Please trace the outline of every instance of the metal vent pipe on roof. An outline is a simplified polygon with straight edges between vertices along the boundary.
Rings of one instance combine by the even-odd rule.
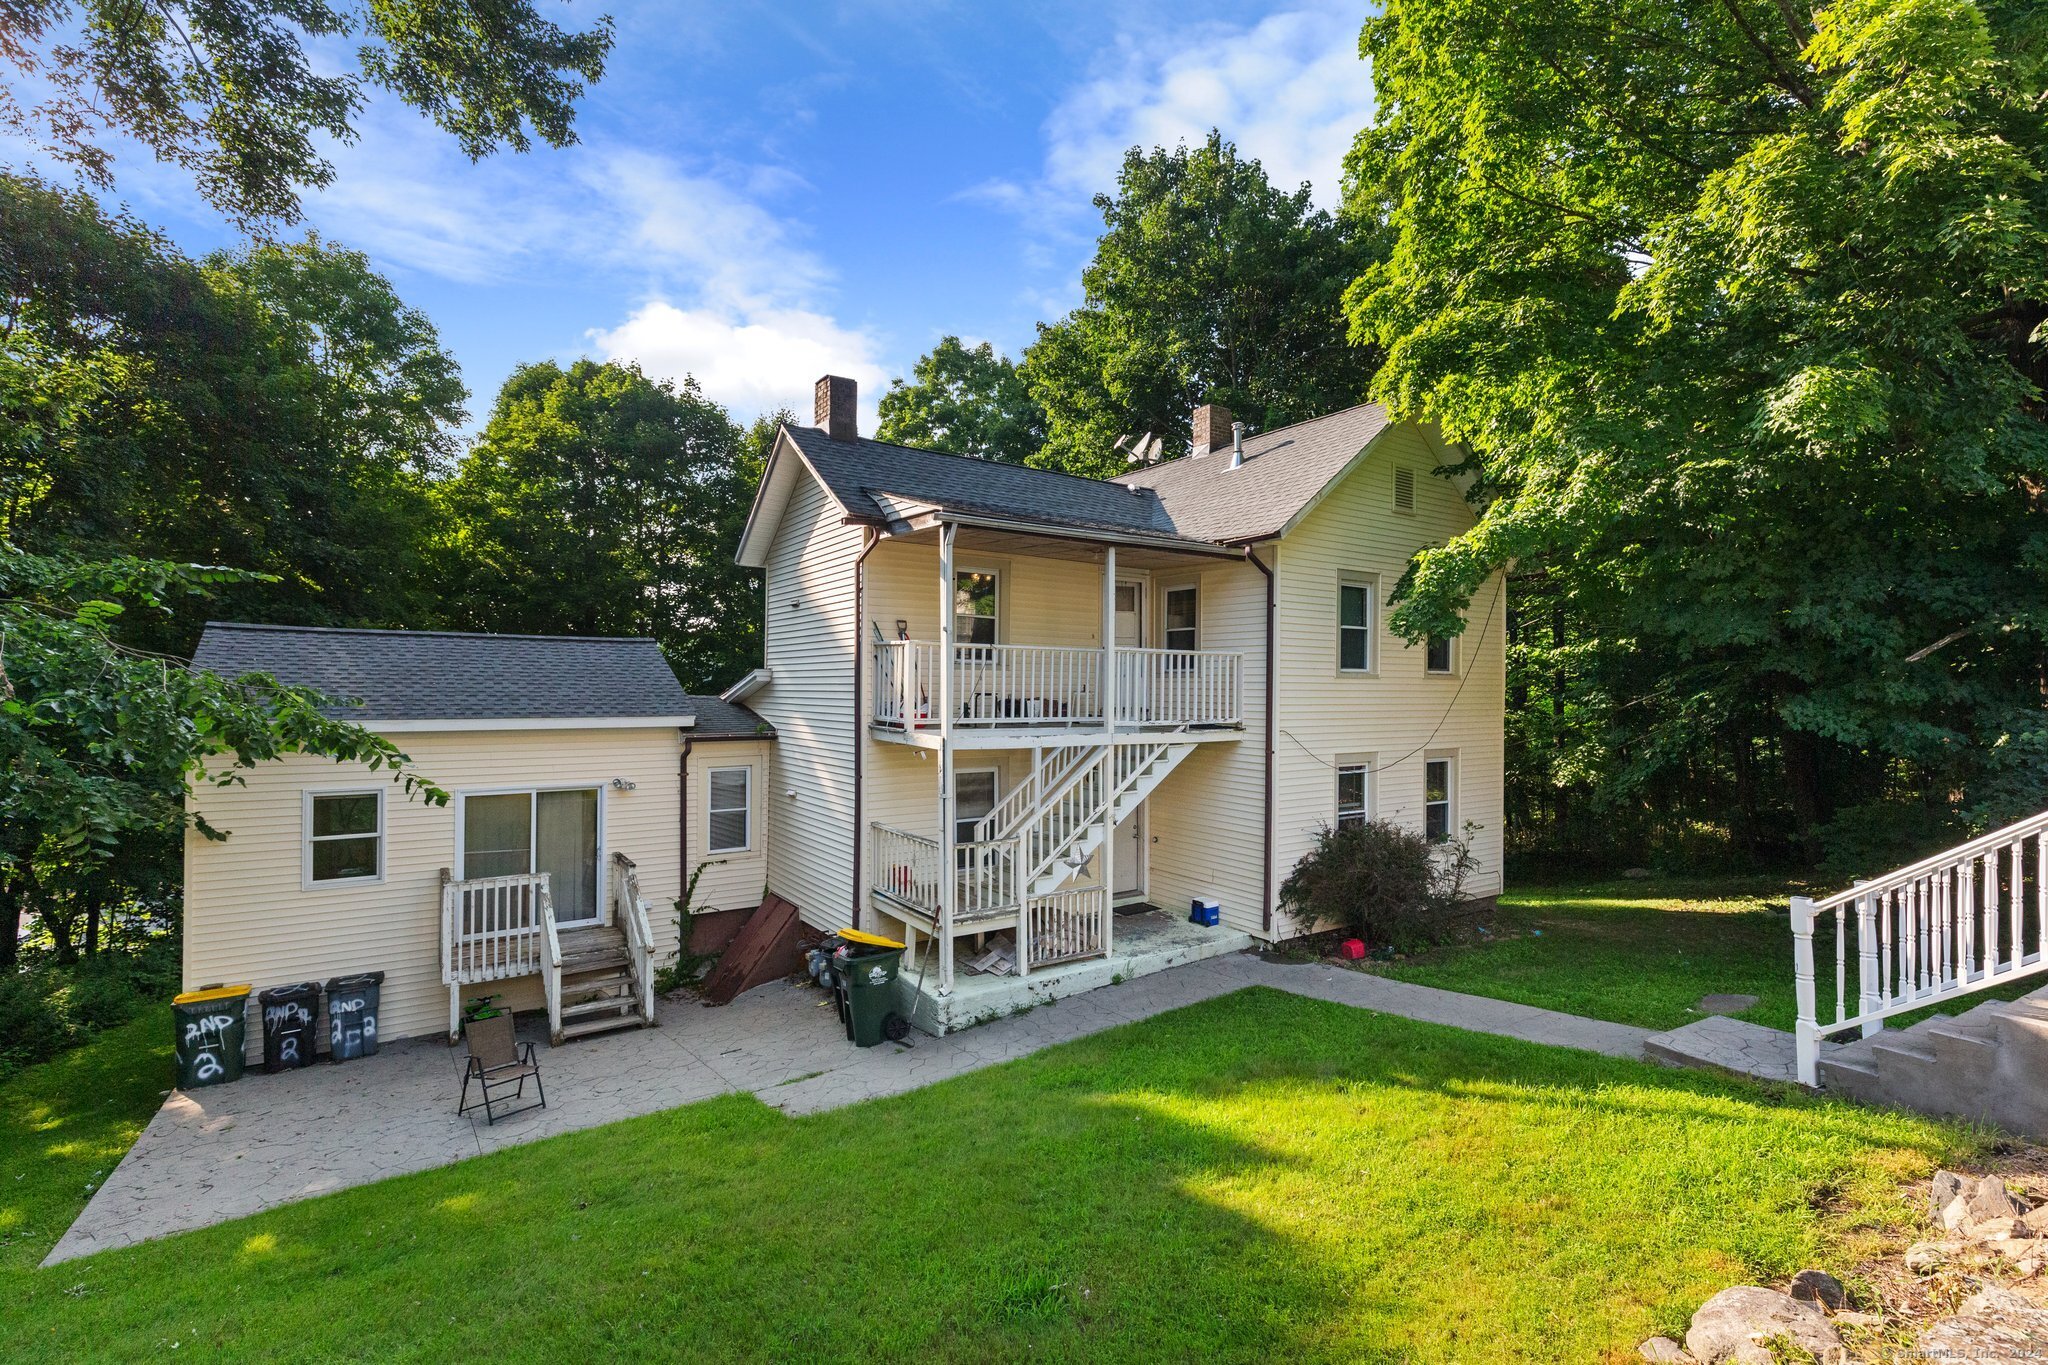
[[[1232,421],[1233,447],[1230,468],[1235,469],[1242,466],[1244,459],[1243,442],[1244,424],[1240,421]]]

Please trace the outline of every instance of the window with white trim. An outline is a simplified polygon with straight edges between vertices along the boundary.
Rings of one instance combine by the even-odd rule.
[[[1338,609],[1338,667],[1343,672],[1371,672],[1373,663],[1372,647],[1375,607],[1372,583],[1360,580],[1348,580],[1340,583]]]
[[[1454,672],[1453,642],[1451,637],[1432,635],[1426,641],[1425,667],[1427,674],[1448,675]]]
[[[707,778],[707,853],[745,852],[751,847],[751,767],[709,768]]]
[[[1454,827],[1455,801],[1455,759],[1449,756],[1428,758],[1425,763],[1424,833],[1431,843],[1449,842]]]
[[[308,883],[381,880],[384,872],[384,796],[380,790],[307,794],[305,802],[305,835],[304,876]]]
[[[1164,595],[1164,617],[1163,646],[1170,650],[1192,651],[1198,649],[1198,590],[1194,585],[1168,588]]]
[[[955,645],[993,645],[998,643],[999,611],[999,580],[993,571],[960,571],[955,573]]]
[[[1371,820],[1371,766],[1367,761],[1340,759],[1336,771],[1336,827],[1340,830],[1364,825]]]
[[[955,840],[957,844],[975,843],[975,826],[992,812],[997,801],[998,775],[995,769],[962,769],[955,772]]]

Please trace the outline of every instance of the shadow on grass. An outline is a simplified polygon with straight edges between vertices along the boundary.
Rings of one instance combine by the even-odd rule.
[[[15,1279],[10,1334],[33,1357],[131,1357],[179,1349],[246,1357],[310,1353],[428,1360],[456,1356],[753,1359],[1531,1359],[1584,1358],[1675,1326],[1703,1297],[1734,1279],[1787,1273],[1822,1244],[1812,1191],[1855,1191],[1948,1156],[1968,1140],[1954,1127],[1811,1101],[1726,1080],[1423,1025],[1255,988],[908,1094],[796,1119],[735,1096],[499,1153]]]

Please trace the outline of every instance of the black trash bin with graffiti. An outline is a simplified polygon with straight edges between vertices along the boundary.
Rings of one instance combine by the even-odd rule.
[[[263,1048],[265,1071],[272,1073],[310,1065],[315,1059],[317,1040],[316,1026],[321,990],[319,982],[305,982],[265,989],[258,995],[263,1031]]]
[[[187,1090],[235,1081],[243,1075],[247,1003],[249,984],[208,987],[174,996],[175,1048],[178,1088]]]
[[[327,1001],[329,1054],[332,1061],[339,1062],[374,1055],[377,1051],[378,1031],[377,1020],[383,971],[374,971],[329,979],[325,984]]]

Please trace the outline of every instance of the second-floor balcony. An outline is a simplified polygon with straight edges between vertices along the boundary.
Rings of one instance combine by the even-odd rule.
[[[1235,727],[1243,722],[1244,655],[1237,651],[1134,648],[1101,649],[1028,645],[955,645],[949,679],[942,679],[942,645],[926,640],[879,641],[875,647],[872,721],[879,727],[908,732],[939,729],[941,696],[950,695],[953,727],[983,730],[1093,729],[1150,730]],[[1113,697],[1113,727],[1105,713],[1105,698]]]

